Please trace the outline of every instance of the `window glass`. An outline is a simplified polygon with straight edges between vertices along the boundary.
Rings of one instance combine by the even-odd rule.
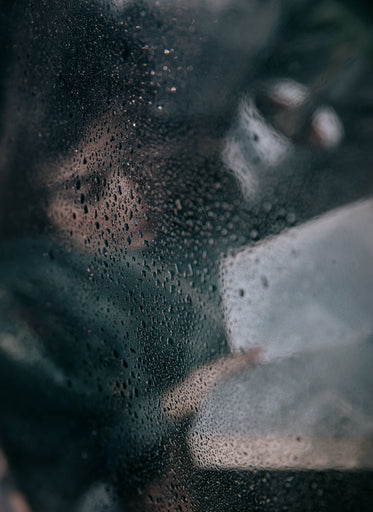
[[[63,0],[56,2],[41,0],[2,1],[0,8],[0,129],[0,260],[0,510],[7,512],[242,511],[371,510],[373,455],[372,363],[373,275],[373,204],[372,200],[373,14],[369,2],[336,0]]]

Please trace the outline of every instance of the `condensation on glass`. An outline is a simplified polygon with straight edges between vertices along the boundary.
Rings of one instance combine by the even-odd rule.
[[[0,209],[1,250],[0,281],[0,510],[5,512],[244,511],[368,511],[372,508],[373,428],[372,390],[373,386],[373,204],[372,200],[373,14],[369,2],[336,0],[99,0],[85,1],[3,0],[0,9],[1,70]]]

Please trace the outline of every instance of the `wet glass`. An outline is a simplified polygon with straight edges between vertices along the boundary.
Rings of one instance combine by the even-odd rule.
[[[0,8],[1,37],[0,266],[0,510],[5,512],[240,511],[371,510],[373,454],[373,327],[373,186],[371,141],[373,136],[373,13],[369,2],[334,0],[183,0],[3,1]]]

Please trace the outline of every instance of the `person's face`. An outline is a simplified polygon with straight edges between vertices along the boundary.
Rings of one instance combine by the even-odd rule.
[[[132,177],[131,164],[113,148],[111,129],[103,122],[104,128],[99,133],[90,130],[75,150],[56,164],[44,168],[41,174],[41,179],[48,188],[48,198],[47,215],[57,236],[70,238],[74,246],[81,248],[86,247],[96,251],[99,246],[108,247],[113,243],[130,251],[146,247],[154,238],[144,203],[144,197],[137,182]]]

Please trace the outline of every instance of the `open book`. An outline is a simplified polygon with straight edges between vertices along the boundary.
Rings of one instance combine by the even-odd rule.
[[[266,468],[271,469],[364,469],[373,467],[373,371],[373,200],[368,200],[338,209],[254,246],[245,248],[223,260],[221,264],[221,283],[227,331],[233,354],[260,347],[260,364],[232,375],[215,386],[196,417],[188,439],[193,459],[202,467],[236,469]]]

